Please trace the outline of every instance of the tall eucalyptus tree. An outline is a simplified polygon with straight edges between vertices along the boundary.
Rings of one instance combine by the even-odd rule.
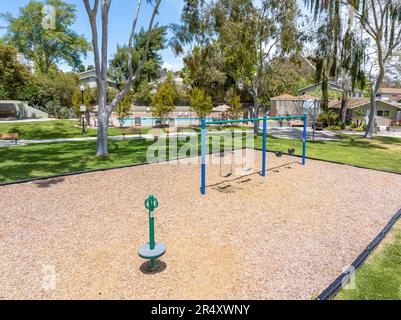
[[[224,0],[208,1],[188,0],[182,14],[183,25],[175,27],[176,37],[175,45],[179,52],[182,44],[195,43],[202,45],[206,45],[213,42],[219,44],[224,62],[225,71],[235,80],[237,86],[245,90],[252,96],[253,102],[252,113],[254,117],[258,116],[263,88],[263,82],[268,73],[274,66],[273,62],[275,58],[287,55],[298,50],[300,46],[296,25],[297,5],[296,0],[263,0],[256,6],[252,0]],[[255,134],[258,129],[258,123],[255,122]]]
[[[111,103],[107,104],[108,68],[108,41],[109,13],[112,0],[94,0],[93,7],[89,0],[83,0],[89,19],[92,32],[92,42],[94,57],[98,94],[98,126],[96,156],[108,156],[108,121],[113,111],[126,95],[127,95],[133,84],[138,79],[147,57],[151,35],[153,29],[155,17],[158,12],[161,0],[148,0],[146,1],[154,3],[153,11],[150,20],[147,31],[147,38],[143,54],[134,71],[133,64],[132,51],[137,24],[143,0],[137,0],[137,3],[129,37],[127,54],[128,56],[128,77],[122,89],[116,96]],[[99,3],[101,11],[101,36],[99,37],[98,27],[98,21]],[[101,39],[101,46],[99,49],[99,38]]]
[[[333,34],[332,45],[335,43],[335,39],[341,34],[341,26],[334,22],[341,19],[341,8],[343,8],[352,19],[351,24],[352,28],[359,29],[363,31],[362,37],[369,42],[368,53],[372,57],[373,69],[374,73],[372,77],[371,92],[371,103],[368,122],[365,137],[371,139],[376,116],[376,95],[381,86],[384,79],[387,65],[393,56],[400,54],[401,48],[401,1],[397,0],[304,0],[317,15],[322,12],[326,13],[329,19]],[[359,60],[354,63],[362,62]]]

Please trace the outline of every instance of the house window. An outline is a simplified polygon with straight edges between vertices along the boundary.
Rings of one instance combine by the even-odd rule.
[[[388,110],[378,110],[377,112],[377,116],[384,117],[389,117],[390,115],[390,111]]]

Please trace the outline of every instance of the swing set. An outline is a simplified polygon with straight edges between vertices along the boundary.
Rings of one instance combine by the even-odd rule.
[[[305,165],[306,161],[306,140],[307,118],[307,114],[305,113],[302,115],[274,117],[269,117],[265,116],[260,118],[240,119],[234,120],[226,120],[206,121],[204,117],[201,120],[201,194],[205,195],[206,193],[206,133],[207,125],[217,125],[231,123],[241,123],[259,121],[263,121],[262,157],[262,167],[261,174],[264,178],[266,175],[266,154],[267,150],[266,146],[267,142],[267,120],[292,120],[299,119],[303,120],[303,133],[302,156],[302,165]],[[219,154],[220,158],[220,176],[222,176],[222,157],[225,157],[226,152],[224,151]],[[288,149],[288,154],[292,155],[295,154],[295,149],[291,145]],[[283,150],[276,150],[275,155],[280,158],[283,154]],[[233,168],[231,160],[231,171],[223,177],[228,177],[232,175]],[[230,151],[233,155],[233,150]]]

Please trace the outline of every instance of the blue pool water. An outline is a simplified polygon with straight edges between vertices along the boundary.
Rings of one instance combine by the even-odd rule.
[[[155,124],[158,119],[159,118],[146,117],[142,117],[141,119],[141,123],[144,124]],[[189,122],[193,121],[194,122],[198,122],[199,120],[199,118],[168,118],[172,121],[173,120],[179,122]],[[123,122],[124,124],[129,125],[133,123],[135,123],[135,118],[127,118],[123,120]],[[213,119],[211,118],[206,118],[207,121],[211,121]]]

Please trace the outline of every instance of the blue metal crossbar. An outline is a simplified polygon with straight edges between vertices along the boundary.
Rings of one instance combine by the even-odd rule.
[[[232,123],[248,122],[255,121],[274,120],[279,120],[298,119],[302,119],[305,117],[302,115],[300,116],[292,116],[272,117],[267,117],[255,118],[241,119],[223,120],[209,121],[205,122],[205,125],[217,124]]]

